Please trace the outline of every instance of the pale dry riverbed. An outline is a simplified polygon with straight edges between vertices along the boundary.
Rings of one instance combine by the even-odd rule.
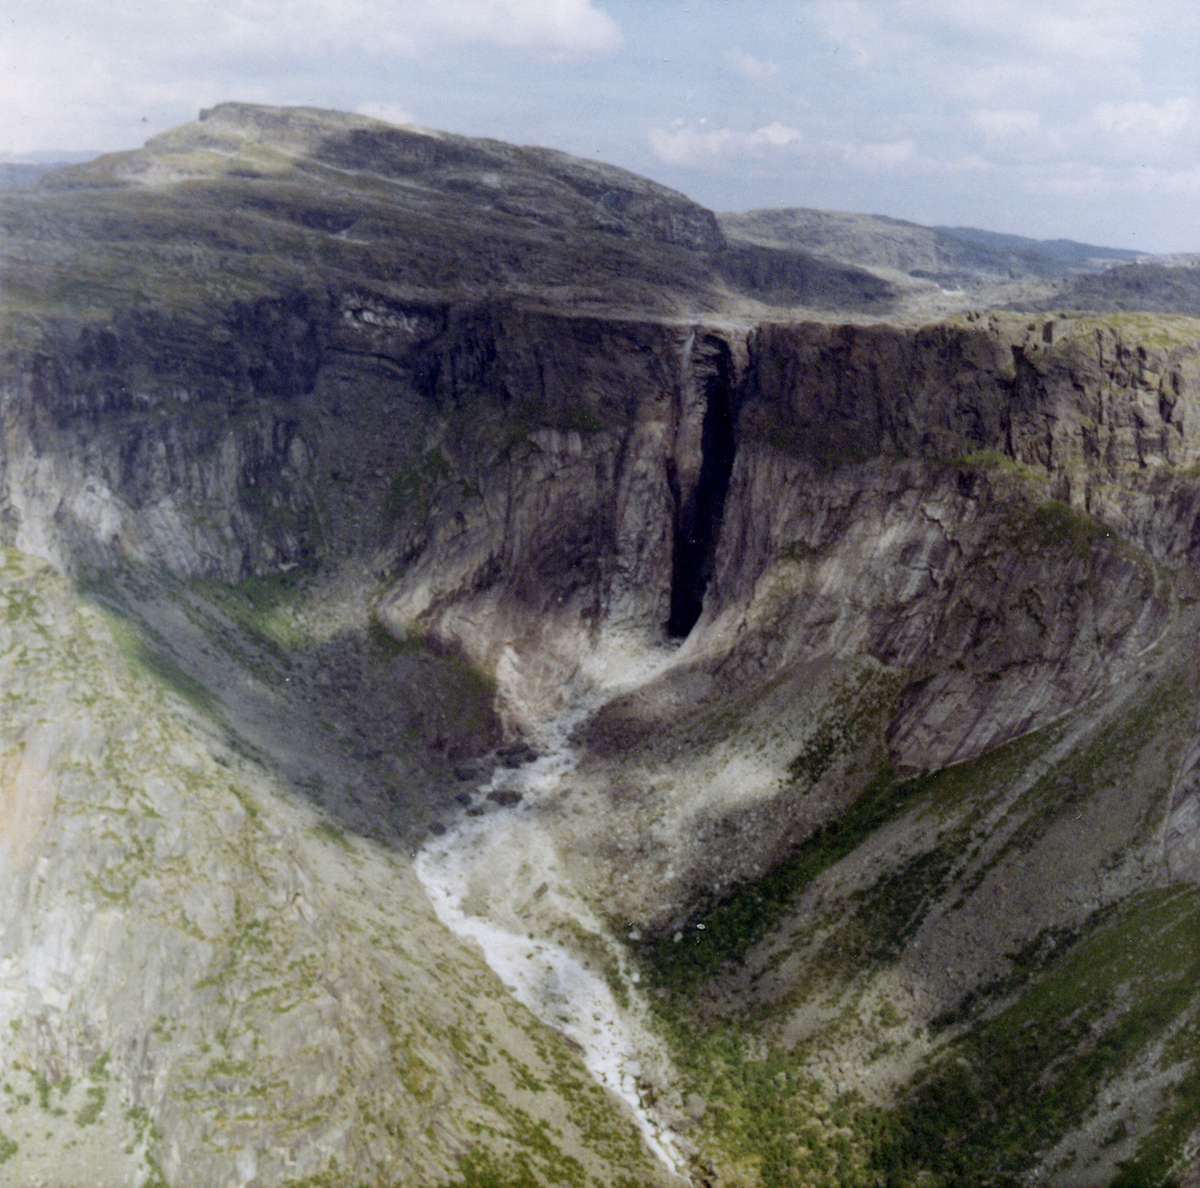
[[[476,790],[450,827],[427,840],[416,856],[415,869],[441,922],[458,936],[478,944],[488,964],[516,998],[546,1024],[559,1030],[582,1049],[586,1065],[598,1081],[629,1104],[647,1146],[665,1167],[683,1178],[686,1156],[653,1102],[671,1081],[669,1057],[649,1027],[636,985],[637,977],[568,876],[552,824],[538,808],[560,793],[578,762],[571,733],[607,701],[634,688],[661,672],[673,660],[675,649],[651,649],[619,641],[606,641],[577,675],[568,705],[541,733],[539,756],[518,768],[501,767]],[[594,958],[588,962],[550,934],[558,932],[582,939]],[[606,976],[595,968],[595,951],[605,954]]]

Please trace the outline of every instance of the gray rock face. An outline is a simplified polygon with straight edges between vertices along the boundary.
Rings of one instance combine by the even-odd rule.
[[[98,330],[64,326],[8,380],[1,476],[8,541],[68,569],[134,557],[182,576],[268,572],[322,554],[332,539],[381,574],[395,573],[379,612],[399,635],[415,631],[492,672],[504,665],[504,714],[512,729],[527,729],[554,707],[600,630],[619,630],[647,643],[676,634],[721,674],[718,692],[817,657],[869,656],[910,679],[887,733],[894,765],[925,770],[970,757],[1051,720],[1127,673],[1172,619],[1172,596],[1158,567],[1195,566],[1196,435],[1200,353],[1186,334],[1150,350],[1117,322],[1001,318],[916,331],[810,325],[744,330],[669,321],[592,318],[491,306],[403,304],[358,292],[263,301],[202,332],[153,317]],[[198,365],[219,337],[230,343],[216,372]]]
[[[1164,852],[1171,878],[1183,882],[1200,883],[1200,746],[1194,741],[1183,757],[1176,776],[1164,830]]]

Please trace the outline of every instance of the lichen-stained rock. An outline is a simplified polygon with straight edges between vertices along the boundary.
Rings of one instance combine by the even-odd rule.
[[[911,682],[888,732],[893,760],[900,768],[932,769],[983,751],[1071,709],[1135,666],[1138,656],[1161,636],[1172,616],[1172,599],[1149,558],[1123,545],[1083,513],[1045,498],[1046,484],[983,469],[930,468],[918,462],[855,464],[823,477],[804,461],[777,455],[748,456],[734,478],[728,522],[708,622],[740,640],[724,664],[728,686],[773,666],[817,657],[865,654],[909,674]]]
[[[1164,828],[1163,841],[1164,857],[1171,878],[1181,882],[1200,883],[1200,730],[1183,756],[1172,789],[1171,800]]]
[[[553,1125],[556,1143],[531,1156],[537,1175],[549,1184],[579,1173],[607,1182],[636,1168],[640,1183],[660,1183],[660,1172],[570,1048],[514,1004],[482,962],[439,927],[403,852],[342,831],[281,776],[280,769],[226,744],[217,698],[140,643],[125,624],[81,603],[45,563],[5,549],[0,554],[0,879],[0,1065],[7,1101],[0,1128],[4,1178],[11,1183],[86,1183],[101,1186],[319,1183],[326,1176],[418,1185],[450,1182],[483,1130],[502,1170],[506,1151],[532,1151],[531,1134]],[[193,705],[149,679],[167,672]],[[301,698],[286,712],[302,718],[309,711]],[[303,731],[316,738],[324,727],[314,720]]]
[[[1193,319],[1134,315],[1075,315],[1052,319],[983,313],[912,331],[885,326],[766,325],[758,331],[752,385],[761,400],[753,426],[758,435],[829,465],[874,454],[949,458],[990,450],[1047,473],[1057,496],[1086,507],[1091,489],[1167,464],[1191,466],[1200,447],[1195,404],[1200,386],[1200,353]]]

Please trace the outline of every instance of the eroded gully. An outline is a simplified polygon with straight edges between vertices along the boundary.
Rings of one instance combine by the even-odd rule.
[[[669,1058],[648,1024],[646,1006],[636,991],[637,976],[566,872],[566,861],[549,815],[538,810],[562,790],[578,761],[571,732],[609,700],[653,678],[671,663],[677,649],[642,645],[610,637],[594,650],[576,676],[568,706],[541,729],[538,757],[520,768],[498,768],[442,836],[431,837],[416,855],[415,870],[443,924],[464,939],[478,944],[488,964],[516,999],[543,1021],[579,1045],[591,1075],[629,1104],[649,1151],[673,1174],[685,1180],[685,1155],[651,1102],[670,1080]],[[606,956],[609,969],[619,969],[621,1003],[607,980],[551,935],[556,933],[588,938]]]

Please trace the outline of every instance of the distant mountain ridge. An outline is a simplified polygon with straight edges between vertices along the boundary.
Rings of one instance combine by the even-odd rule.
[[[422,247],[407,269],[419,287],[437,289],[439,275],[454,274],[468,287],[494,285],[503,275],[560,298],[568,287],[587,303],[662,301],[658,283],[670,276],[678,295],[707,291],[714,306],[729,296],[773,306],[855,310],[870,315],[944,316],[960,308],[1107,309],[1195,312],[1200,308],[1200,272],[1181,261],[1067,239],[1044,240],[968,226],[926,226],[889,216],[791,207],[716,215],[676,192],[612,166],[576,160],[550,150],[506,145],[420,129],[391,129],[360,116],[304,108],[263,109],[232,102],[201,112],[200,123],[156,136],[139,152],[95,158],[79,153],[0,155],[0,191],[39,186],[62,192],[161,181],[178,169],[201,185],[261,187],[263,162],[237,163],[230,147],[239,138],[321,160],[324,166],[406,177],[417,168],[429,185],[460,201],[458,216],[485,220],[466,236],[446,236],[425,222],[443,218],[431,191],[401,184],[380,207],[381,194],[361,195],[334,211],[327,195],[299,219],[355,232],[339,251],[399,230]],[[545,257],[536,244],[541,236],[585,228],[602,237],[556,277],[543,276]],[[276,218],[291,206],[291,191],[269,198],[245,193],[246,213]],[[485,261],[464,247],[491,241],[503,223],[507,246]],[[642,258],[645,238],[659,245],[655,265]],[[86,229],[95,216],[84,216],[76,229],[89,243],[97,239]],[[223,221],[214,234],[222,242],[229,230]]]
[[[63,162],[52,164],[39,164],[23,162],[0,162],[0,189],[8,189],[32,184],[45,174],[62,166]]]
[[[887,216],[798,208],[786,208],[722,214],[717,218],[731,248],[810,256],[832,267],[866,269],[897,288],[899,304],[931,316],[945,316],[955,306],[978,309],[1108,311],[1175,313],[1194,316],[1200,313],[1200,267],[1195,256],[1157,256],[1066,239],[1041,240],[971,227],[926,226]]]
[[[1057,260],[1065,264],[1086,264],[1096,261],[1133,261],[1146,257],[1146,252],[1095,245],[1064,238],[1041,240],[1018,235],[989,231],[973,227],[951,226],[933,226],[931,230],[950,235],[965,241],[979,243],[999,251],[1034,254]]]
[[[788,208],[719,215],[723,231],[730,240],[798,250],[863,267],[885,268],[945,284],[960,284],[987,278],[1053,277],[1068,271],[1085,270],[1140,259],[1139,253],[1064,240],[1045,241],[968,227],[931,227],[887,216],[796,208]]]
[[[70,165],[83,163],[100,155],[96,152],[43,151],[26,153],[0,153],[0,190],[34,184],[43,175],[57,169]]]

